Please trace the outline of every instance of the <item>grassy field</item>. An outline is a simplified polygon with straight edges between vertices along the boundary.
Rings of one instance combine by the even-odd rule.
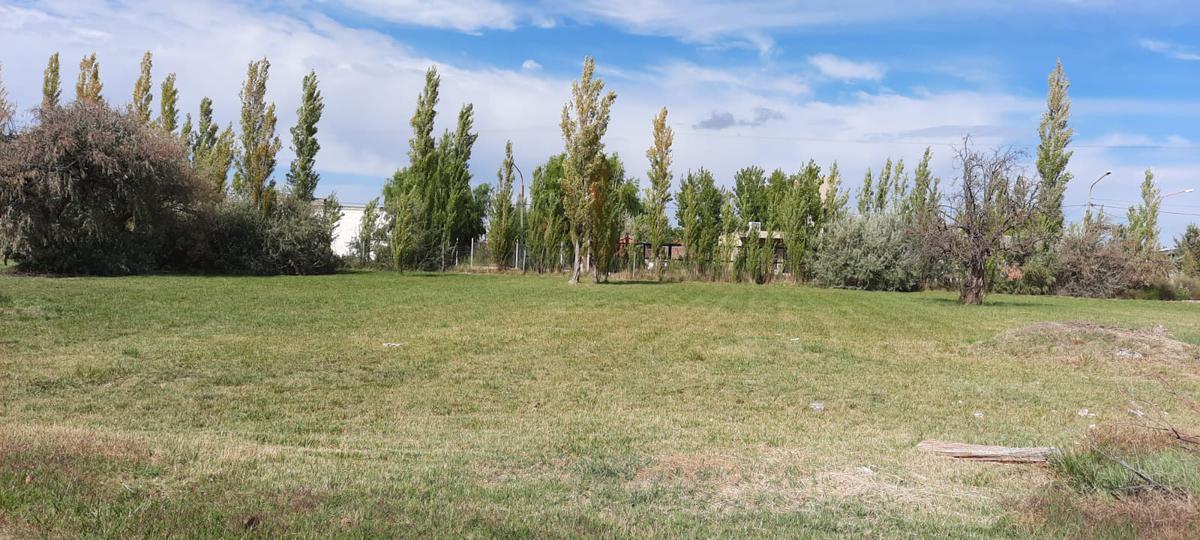
[[[1186,349],[1200,342],[1200,305],[993,295],[983,307],[959,306],[945,293],[898,294],[706,283],[566,285],[562,277],[357,273],[320,277],[237,278],[172,276],[62,279],[0,277],[0,537],[51,536],[461,536],[494,537],[797,536],[1026,537],[1032,532],[1018,508],[1049,477],[1046,468],[961,462],[916,452],[915,443],[927,438],[1005,445],[1070,445],[1092,424],[1126,420],[1131,395],[1155,392],[1162,376],[1193,396],[1200,390],[1200,369],[1193,353],[1176,354],[1076,325],[1034,325],[1048,321],[1084,321],[1144,331],[1161,324]],[[1136,362],[1112,354],[1121,347],[1149,347]]]

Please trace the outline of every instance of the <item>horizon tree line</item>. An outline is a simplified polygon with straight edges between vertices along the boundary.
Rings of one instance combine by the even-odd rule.
[[[494,192],[490,184],[471,185],[470,159],[476,139],[473,104],[462,105],[454,129],[433,135],[441,80],[435,68],[429,68],[410,123],[409,162],[389,179],[353,245],[363,260],[386,260],[396,269],[446,270],[455,264],[460,248],[486,233],[498,267],[506,269],[521,236],[531,265],[538,272],[568,268],[572,284],[589,270],[596,282],[607,281],[628,238],[648,245],[655,278],[661,280],[668,264],[662,247],[676,239],[686,246],[684,263],[692,277],[766,282],[782,271],[797,280],[808,277],[825,228],[840,221],[875,214],[897,214],[905,227],[928,239],[919,251],[929,272],[949,258],[964,269],[962,302],[980,303],[997,266],[1034,266],[1045,261],[1066,230],[1062,199],[1070,179],[1069,85],[1060,60],[1048,78],[1047,107],[1040,122],[1035,178],[1024,175],[1020,152],[977,152],[967,136],[955,151],[958,189],[946,196],[930,169],[931,149],[927,147],[911,177],[903,160],[886,159],[877,176],[869,167],[855,196],[855,214],[848,212],[849,197],[836,161],[825,170],[811,160],[794,174],[746,166],[735,173],[731,189],[721,188],[708,169],[687,170],[673,194],[672,147],[674,136],[665,106],[651,120],[652,143],[646,152],[648,185],[640,193],[637,179],[627,176],[621,157],[605,152],[604,140],[616,95],[595,74],[595,60],[588,56],[560,117],[564,151],[535,168],[528,198],[513,201],[513,143],[508,141]],[[231,192],[251,200],[267,213],[280,193],[274,175],[282,142],[276,131],[276,109],[265,97],[270,65],[266,58],[250,62],[241,92],[240,131],[215,124],[211,98],[201,98],[197,124],[189,112],[180,126],[175,73],[168,74],[160,84],[158,116],[153,118],[152,53],[144,53],[126,112],[141,123],[177,136],[197,173],[220,198]],[[312,202],[319,179],[315,166],[318,126],[324,107],[315,70],[303,77],[296,125],[289,130],[295,156],[285,176],[289,195]],[[1128,227],[1122,229],[1145,255],[1158,249],[1157,216],[1160,203],[1152,172],[1147,169],[1142,204],[1129,210]],[[76,84],[76,103],[107,106],[95,53],[82,57]],[[61,105],[60,55],[54,53],[43,72],[42,112]],[[0,125],[12,125],[14,108],[0,93]],[[789,254],[783,262],[775,259],[777,243]],[[667,210],[674,202],[675,228]]]

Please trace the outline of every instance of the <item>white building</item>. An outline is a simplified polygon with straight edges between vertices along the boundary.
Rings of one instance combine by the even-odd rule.
[[[349,254],[351,250],[350,245],[351,241],[356,237],[360,228],[363,215],[365,208],[365,204],[349,203],[341,203],[343,216],[338,223],[334,233],[333,246],[333,251],[340,256],[345,256]]]

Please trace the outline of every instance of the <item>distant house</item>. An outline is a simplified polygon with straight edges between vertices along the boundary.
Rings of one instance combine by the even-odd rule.
[[[762,231],[758,223],[751,223],[747,230],[729,234],[721,237],[719,241],[723,246],[732,243],[732,249],[727,250],[730,256],[729,262],[736,260],[744,246],[750,242],[756,242],[760,246],[769,245],[773,248],[774,254],[773,260],[775,274],[783,273],[783,265],[787,258],[787,249],[784,241],[785,237],[784,233],[780,231]]]
[[[351,242],[356,237],[361,226],[362,219],[366,205],[357,203],[341,203],[343,215],[335,228],[332,246],[334,253],[340,256],[350,255],[351,250]],[[323,204],[324,199],[316,199],[313,204],[319,207]]]
[[[641,254],[643,260],[653,260],[655,257],[648,242],[641,242],[635,241],[632,237],[627,234],[621,238],[619,244],[621,253],[626,253]],[[664,255],[667,260],[683,260],[685,257],[685,249],[683,244],[678,240],[671,240],[661,246],[664,251]]]

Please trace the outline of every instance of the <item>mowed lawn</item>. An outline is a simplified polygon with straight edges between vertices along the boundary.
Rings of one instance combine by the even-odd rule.
[[[1177,340],[1200,345],[1200,304],[995,295],[982,307],[958,306],[950,293],[891,294],[773,285],[623,283],[567,286],[563,276],[430,275],[377,272],[315,277],[0,278],[0,536],[418,536],[535,537],[880,536],[1025,537],[1031,532],[1019,509],[1050,473],[1037,466],[970,463],[919,453],[914,446],[925,438],[1004,445],[1071,445],[1093,424],[1126,421],[1131,395],[1155,392],[1162,376],[1193,396],[1200,387],[1198,364],[1109,359],[1008,340],[996,345],[1005,333],[1043,321],[1086,321],[1143,330],[1162,325]]]

